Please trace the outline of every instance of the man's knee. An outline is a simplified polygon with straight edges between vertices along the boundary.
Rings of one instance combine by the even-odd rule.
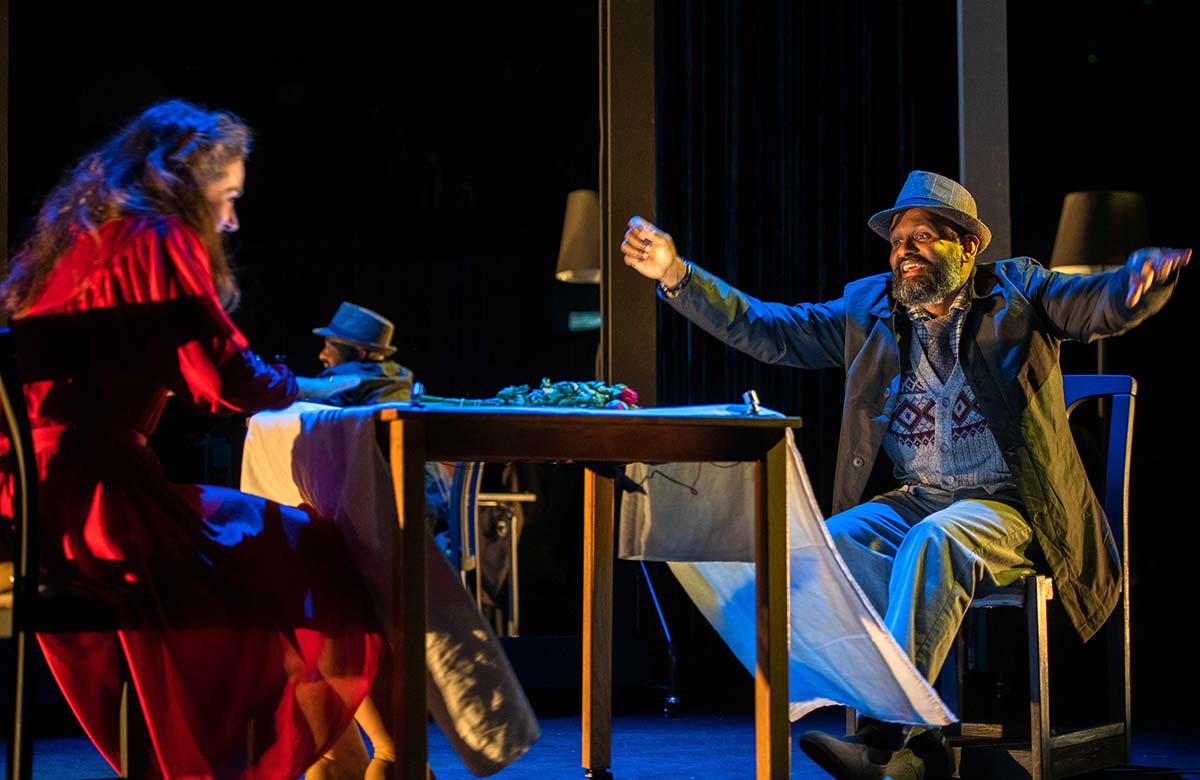
[[[847,548],[858,548],[889,555],[893,555],[905,533],[904,524],[894,509],[885,503],[871,501],[851,508],[828,518],[826,526],[834,542],[844,554]]]
[[[1015,509],[997,502],[973,500],[963,500],[930,515],[914,525],[906,542],[943,546],[958,543],[970,549],[978,549],[999,540],[1032,533],[1028,524]]]
[[[942,546],[952,539],[956,538],[960,529],[959,518],[943,513],[937,513],[919,521],[913,526],[906,537],[905,542],[906,546],[914,544],[934,546]]]

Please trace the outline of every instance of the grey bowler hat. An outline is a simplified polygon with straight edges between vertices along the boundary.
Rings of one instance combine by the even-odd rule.
[[[991,230],[978,218],[976,203],[969,191],[956,181],[936,173],[921,171],[912,171],[908,176],[892,208],[874,214],[868,221],[869,228],[887,240],[890,235],[893,217],[898,213],[909,208],[919,207],[940,215],[969,233],[977,235],[981,241],[978,253],[982,253],[991,240]]]
[[[394,331],[393,323],[372,310],[344,301],[337,310],[332,320],[328,326],[313,329],[313,333],[336,341],[348,343],[362,347],[370,352],[378,352],[388,356],[397,349],[390,344]]]

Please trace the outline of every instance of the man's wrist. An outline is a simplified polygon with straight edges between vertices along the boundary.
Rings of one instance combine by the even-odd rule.
[[[669,299],[677,297],[690,281],[693,274],[693,265],[689,262],[680,258],[679,261],[683,268],[682,274],[674,274],[675,281],[670,284],[668,275],[664,275],[659,284],[659,289],[663,296]]]
[[[659,280],[661,287],[668,288],[676,286],[684,277],[688,272],[688,262],[682,258],[677,257],[667,269]]]

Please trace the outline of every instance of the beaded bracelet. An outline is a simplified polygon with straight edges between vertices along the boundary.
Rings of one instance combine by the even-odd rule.
[[[659,289],[665,298],[672,299],[678,296],[691,280],[693,273],[693,264],[688,261],[684,260],[686,268],[685,274],[676,284],[669,287],[660,282]]]

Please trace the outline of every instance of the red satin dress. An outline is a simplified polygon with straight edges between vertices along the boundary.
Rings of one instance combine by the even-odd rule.
[[[160,419],[169,394],[215,415],[284,407],[296,398],[296,381],[288,369],[259,361],[217,302],[206,251],[196,232],[174,217],[138,217],[109,221],[94,234],[80,234],[50,274],[32,306],[13,322],[42,484],[43,569],[72,579],[121,612],[133,628],[114,632],[38,636],[50,668],[85,731],[114,768],[118,762],[118,707],[123,656],[149,727],[157,776],[178,779],[283,780],[299,776],[348,727],[376,672],[382,645],[362,584],[332,523],[311,513],[225,488],[170,483],[146,441]]]

